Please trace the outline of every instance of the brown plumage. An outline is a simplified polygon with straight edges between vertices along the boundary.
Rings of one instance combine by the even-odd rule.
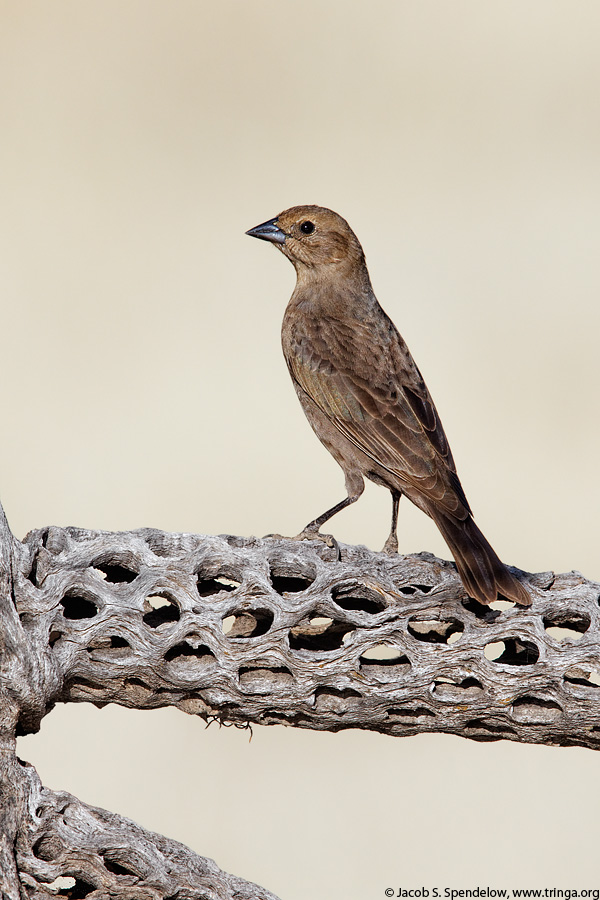
[[[364,489],[364,476],[391,490],[393,507],[391,531],[383,550],[397,553],[396,527],[399,498],[404,494],[434,520],[452,552],[464,587],[470,596],[488,605],[500,594],[524,606],[532,602],[523,586],[504,566],[475,523],[456,470],[448,442],[427,387],[402,337],[377,301],[372,288],[361,245],[346,221],[333,211],[317,206],[298,206],[286,211],[246,233],[274,243],[296,268],[297,283],[285,313],[282,328],[283,351],[299,400],[313,429],[345,473],[347,497],[307,525],[299,538],[320,537],[319,529],[333,515],[358,499]]]

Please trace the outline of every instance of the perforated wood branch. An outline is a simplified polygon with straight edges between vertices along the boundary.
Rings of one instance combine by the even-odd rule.
[[[468,600],[452,565],[427,554],[393,558],[358,547],[344,547],[341,561],[322,543],[166,534],[152,529],[120,534],[53,528],[31,533],[15,555],[13,589],[24,634],[38,660],[38,684],[43,685],[46,709],[56,701],[112,702],[139,708],[175,705],[189,713],[235,723],[286,724],[328,730],[358,726],[402,736],[420,731],[442,731],[479,739],[507,738],[536,743],[600,746],[600,695],[599,586],[576,574],[527,576],[534,600],[531,609],[492,610]],[[35,729],[43,705],[38,699],[20,715],[21,730]]]
[[[133,822],[101,809],[88,806],[66,792],[56,793],[42,787],[33,768],[22,763],[20,775],[29,799],[27,815],[21,826],[16,847],[16,858],[24,897],[35,898],[53,896],[96,899],[111,897],[132,900],[216,900],[222,898],[237,900],[278,900],[274,895],[257,886],[222,872],[212,860],[201,858],[179,843],[145,831]]]
[[[24,561],[34,559],[28,546],[13,540],[0,506],[0,897],[4,900],[40,900],[51,897],[130,900],[277,900],[273,893],[222,871],[212,860],[199,857],[183,845],[143,830],[135,823],[103,810],[89,807],[67,793],[55,793],[43,788],[33,768],[15,757],[15,731],[36,730],[43,715],[63,691],[65,674],[49,646],[49,634],[43,623],[38,629],[34,611],[18,613],[13,576]],[[68,599],[61,606],[67,621],[72,608]]]
[[[31,533],[21,544],[4,531],[3,627],[6,635],[2,670],[5,734],[36,731],[42,716],[57,702],[82,701],[145,708],[173,705],[205,719],[237,724],[283,724],[334,731],[351,726],[402,736],[424,731],[447,732],[479,740],[501,739],[596,748],[600,745],[600,693],[599,586],[576,573],[523,575],[533,596],[532,608],[483,608],[467,598],[453,566],[428,554],[390,557],[359,547],[342,547],[342,559],[321,543],[170,534],[148,529],[121,534],[51,527]],[[51,863],[35,852],[44,846],[45,821],[56,823],[65,796],[46,793],[46,814],[32,831],[23,812],[6,826],[29,861],[31,878],[38,878],[30,859]],[[106,864],[74,843],[67,858],[87,859],[89,866],[78,880],[101,891]],[[206,896],[268,896],[250,885],[246,894],[208,886]],[[129,870],[140,890],[148,887],[134,867]],[[118,893],[118,879],[110,896],[136,896],[130,890]],[[69,797],[70,808],[88,809]],[[70,896],[88,896],[78,886]],[[63,855],[48,877],[65,864]]]

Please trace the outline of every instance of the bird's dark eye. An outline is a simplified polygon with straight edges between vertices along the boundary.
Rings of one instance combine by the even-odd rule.
[[[315,229],[315,226],[313,222],[307,220],[300,225],[300,229],[304,234],[308,235],[313,233]]]

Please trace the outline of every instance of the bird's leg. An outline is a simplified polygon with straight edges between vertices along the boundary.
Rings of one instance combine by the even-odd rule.
[[[326,511],[307,525],[297,537],[300,539],[306,539],[323,538],[319,531],[320,527],[337,513],[353,503],[359,498],[349,496]]]
[[[322,534],[319,530],[321,526],[338,512],[345,508],[358,498],[349,496],[337,504],[309,523],[299,534],[295,536],[294,540],[321,540],[329,547],[336,551],[338,561],[341,560],[341,553],[338,542],[332,534]]]
[[[351,497],[349,496],[337,504],[312,521],[297,535],[290,539],[295,540],[321,540],[329,547],[335,549],[339,560],[341,555],[338,543],[334,536],[330,534],[322,534],[319,529],[327,521],[340,511],[357,500],[358,496]],[[264,538],[289,539],[279,534],[267,534]]]
[[[320,533],[320,527],[336,514],[358,500],[364,490],[364,481],[362,477],[359,473],[346,473],[346,488],[348,492],[348,496],[344,499],[323,513],[308,524],[294,539],[299,540],[312,540],[316,539],[324,541],[328,546],[337,548],[338,554],[338,558],[341,558],[339,548],[333,535],[324,535]]]
[[[399,502],[403,492],[392,490],[392,516],[391,529],[382,551],[388,554],[397,554],[398,550],[397,527]]]

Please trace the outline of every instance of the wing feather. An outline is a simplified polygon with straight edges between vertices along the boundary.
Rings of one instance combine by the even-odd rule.
[[[317,330],[313,320],[310,336],[298,325],[291,334],[289,351],[286,355],[291,375],[296,384],[328,418],[341,434],[377,464],[402,483],[460,518],[470,511],[458,477],[445,433],[424,381],[405,343],[389,319],[384,315],[388,328],[374,335],[362,322],[355,328],[332,317],[320,316]]]

